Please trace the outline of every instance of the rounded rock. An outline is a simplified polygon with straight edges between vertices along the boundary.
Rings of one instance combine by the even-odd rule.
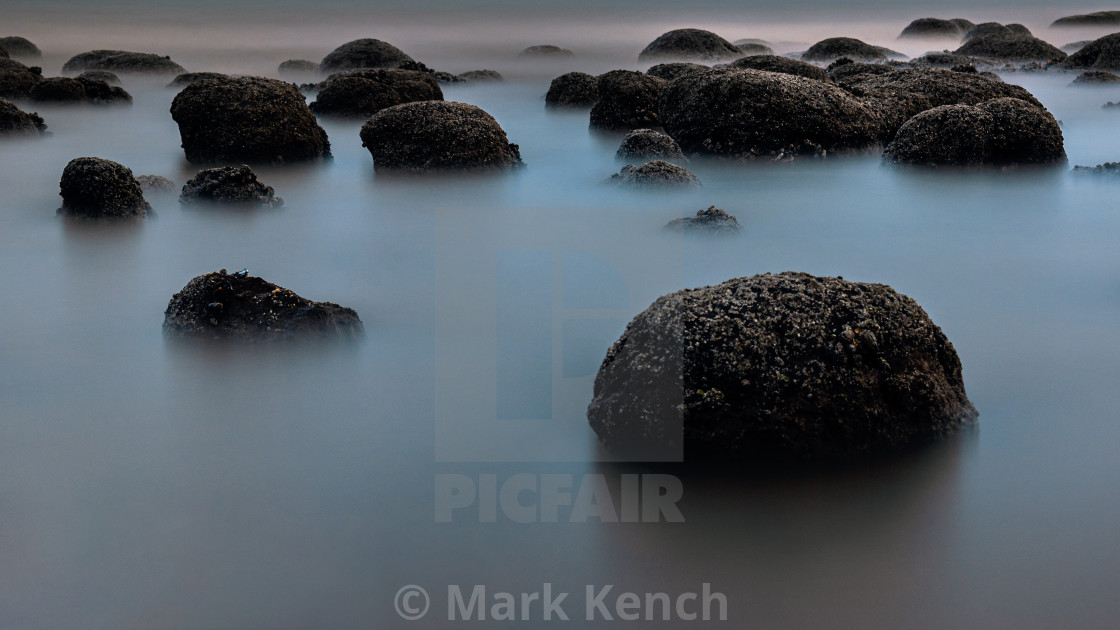
[[[1063,60],[1068,56],[1059,49],[1048,43],[1032,36],[1012,32],[1008,33],[992,33],[970,39],[953,53],[953,54],[975,57],[984,57],[1004,61],[1042,61]]]
[[[1062,67],[1072,69],[1120,70],[1120,33],[1114,33],[1100,38],[1089,43],[1071,55],[1062,62]]]
[[[62,71],[68,73],[76,73],[86,70],[107,70],[119,73],[155,74],[181,74],[187,72],[184,68],[170,59],[170,57],[147,53],[139,53],[126,51],[101,49],[79,54],[71,58],[64,64]]]
[[[6,99],[0,97],[0,136],[16,136],[27,135],[34,136],[46,133],[47,127],[42,117],[35,113],[29,113],[23,111]]]
[[[569,57],[573,55],[573,51],[553,45],[534,45],[524,49],[517,55],[520,57],[548,57],[552,58],[559,57]]]
[[[131,170],[116,162],[94,157],[82,157],[71,160],[64,169],[60,182],[60,192],[63,202],[59,212],[64,215],[89,218],[141,218],[151,213],[151,206],[145,201],[142,191]]]
[[[663,59],[671,59],[691,61],[722,61],[734,59],[743,55],[739,48],[717,35],[709,31],[691,28],[673,30],[662,34],[645,47],[638,57],[639,61],[649,61]]]
[[[316,100],[309,105],[311,111],[317,115],[326,115],[367,118],[387,107],[404,103],[429,100],[443,100],[444,95],[435,78],[429,73],[405,70],[374,70],[364,69],[335,74],[320,84]]]
[[[114,104],[132,104],[132,96],[121,87],[109,85],[106,81],[90,79],[80,76],[76,78],[56,77],[43,79],[33,85],[29,93],[30,100],[42,103],[61,103],[107,105]]]
[[[319,70],[324,73],[331,73],[343,70],[366,68],[399,68],[403,65],[415,63],[411,57],[396,47],[383,41],[370,38],[365,38],[352,41],[340,46],[328,54],[320,63]]]
[[[654,160],[637,167],[630,164],[625,165],[618,174],[613,175],[608,181],[623,186],[645,188],[697,188],[701,186],[700,179],[683,167],[663,160]]]
[[[39,47],[29,40],[23,37],[17,36],[9,36],[5,37],[0,37],[0,47],[7,51],[8,55],[12,57],[29,58],[38,58],[42,57],[42,52]]]
[[[846,57],[856,61],[887,61],[888,57],[883,49],[866,43],[858,39],[847,37],[835,37],[822,40],[814,44],[802,54],[802,59],[807,61],[830,62],[838,58]]]
[[[974,26],[971,22],[961,19],[950,20],[929,17],[917,19],[908,24],[899,35],[899,39],[908,39],[950,38],[958,39]]]
[[[599,81],[598,77],[582,72],[569,72],[553,79],[545,96],[546,105],[553,107],[571,107],[575,108],[592,107],[599,99]]]
[[[18,61],[0,58],[0,97],[7,98],[27,98],[33,86],[42,80],[42,70],[38,67],[28,67]]]
[[[708,70],[709,66],[688,62],[671,62],[655,65],[646,70],[646,74],[667,81],[671,81],[685,74]]]
[[[599,76],[598,88],[599,99],[590,112],[590,127],[608,130],[625,130],[659,126],[658,105],[662,88],[667,82],[640,72],[627,70],[614,70]]]
[[[627,160],[647,160],[651,159],[674,160],[684,160],[685,156],[677,142],[667,135],[650,129],[636,129],[627,133],[616,153],[616,158]]]
[[[261,183],[248,165],[228,166],[201,170],[183,186],[179,199],[182,204],[202,203],[256,205],[275,207],[283,206],[283,199],[276,197],[274,189]]]
[[[806,62],[782,56],[768,55],[758,55],[741,58],[728,64],[728,68],[757,70],[804,77],[810,79],[827,82],[829,78],[825,70],[819,67]]]
[[[302,75],[319,73],[319,64],[308,60],[294,60],[287,60],[279,64],[277,71],[281,75]]]

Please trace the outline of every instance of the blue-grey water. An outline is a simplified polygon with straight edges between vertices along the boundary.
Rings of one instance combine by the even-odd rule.
[[[829,35],[853,35],[912,54],[953,43],[897,43],[893,35],[925,9],[854,21],[849,12],[726,17],[726,11],[679,13],[662,3],[655,15],[591,19],[550,4],[537,15],[524,3],[508,20],[495,2],[484,12],[427,18],[397,5],[388,25],[344,2],[325,15],[289,3],[283,16],[201,14],[167,6],[139,15],[140,27],[117,21],[122,4],[67,12],[57,2],[37,11],[18,2],[4,29],[40,43],[48,76],[73,54],[97,47],[168,53],[189,69],[268,74],[288,57],[315,59],[355,36],[381,36],[436,68],[459,72],[484,66],[506,74],[505,83],[444,87],[447,99],[473,103],[492,113],[519,146],[527,168],[501,177],[376,177],[355,122],[323,121],[335,153],[332,162],[256,169],[287,203],[279,210],[227,211],[180,208],[175,194],[148,194],[159,217],[139,225],[74,224],[57,219],[59,174],[71,158],[93,154],[182,183],[198,169],[184,162],[164,80],[124,77],[136,103],[125,108],[37,107],[53,134],[0,145],[0,629],[458,627],[447,620],[446,585],[485,585],[491,591],[583,590],[589,583],[638,593],[699,591],[703,582],[727,596],[729,628],[1111,628],[1120,616],[1120,421],[1120,247],[1120,180],[1079,177],[1067,172],[916,172],[883,167],[876,155],[776,164],[691,163],[705,186],[695,193],[642,193],[605,186],[619,138],[588,133],[586,112],[548,113],[541,99],[552,77],[569,70],[641,69],[635,55],[652,37],[674,26],[707,26],[731,39],[764,36],[793,50]],[[890,285],[921,303],[960,353],[968,394],[980,412],[980,430],[901,459],[854,470],[740,475],[610,463],[583,418],[596,365],[629,319],[666,291],[790,269]],[[162,310],[190,277],[220,268],[245,269],[304,295],[356,308],[368,330],[363,342],[344,348],[212,348],[168,343],[161,334]],[[600,475],[615,487],[627,472],[679,473],[685,523],[569,523],[486,522],[469,509],[437,523],[436,475]],[[1120,160],[1120,113],[1101,109],[1120,89],[1069,89],[1070,74],[1005,74],[1032,91],[1062,122],[1070,165]],[[737,238],[681,238],[660,226],[711,204],[737,215],[745,230]],[[1022,21],[1057,46],[1089,35],[1044,27],[1066,11],[954,11],[975,20]],[[432,611],[421,622],[405,622],[394,611],[394,594],[411,583],[432,592]],[[524,62],[516,51],[537,42],[565,45],[580,53],[567,61]]]

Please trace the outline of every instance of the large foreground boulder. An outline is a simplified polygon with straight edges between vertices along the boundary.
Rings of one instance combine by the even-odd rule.
[[[929,17],[917,19],[908,24],[899,35],[899,39],[915,39],[948,38],[959,39],[970,29],[975,25],[966,19],[941,19]]]
[[[866,43],[858,39],[847,37],[836,37],[823,40],[814,44],[802,54],[802,59],[806,61],[831,62],[839,58],[844,57],[857,61],[876,61],[885,62],[889,58],[883,49]]]
[[[230,274],[223,270],[195,277],[180,291],[172,297],[165,312],[163,330],[168,336],[204,339],[228,339],[244,341],[350,338],[362,336],[363,324],[355,311],[330,302],[314,302],[244,271]]]
[[[1061,65],[1066,68],[1075,69],[1116,70],[1120,69],[1120,33],[1113,33],[1093,41],[1071,55],[1063,61]]]
[[[82,157],[71,160],[64,169],[60,182],[60,196],[64,199],[59,213],[68,216],[90,218],[141,218],[151,213],[151,206],[145,201],[142,191],[131,170],[116,162],[94,157]]]
[[[393,106],[380,111],[363,125],[360,134],[363,145],[370,151],[376,170],[413,171],[455,171],[500,170],[523,165],[517,145],[509,143],[506,133],[493,117],[478,107],[464,103],[440,101],[423,101]]]
[[[599,81],[598,77],[582,72],[569,72],[553,79],[545,96],[546,105],[552,107],[568,107],[575,108],[592,107],[599,99]]]
[[[992,33],[969,40],[956,50],[954,54],[975,57],[982,57],[1004,61],[1018,62],[1064,60],[1067,55],[1055,46],[1032,36],[1015,33]]]
[[[205,80],[185,87],[172,101],[171,116],[178,124],[187,160],[193,163],[223,162],[254,163],[276,163],[318,159],[330,156],[330,146],[326,133],[318,124],[299,90],[291,83],[259,77],[243,77]]]
[[[939,166],[990,166],[1064,164],[1066,157],[1062,133],[1058,123],[1048,111],[1020,99],[1002,98],[983,102],[977,105],[947,105],[925,111],[908,120],[898,131],[894,139],[885,149],[884,158],[897,163]]]
[[[1054,21],[1050,27],[1090,27],[1113,26],[1120,25],[1120,11],[1103,11],[1086,14],[1073,15],[1060,18]]]
[[[840,460],[891,452],[947,435],[975,422],[977,412],[965,394],[960,361],[951,343],[915,301],[886,286],[790,272],[733,279],[719,285],[679,291],[662,297],[633,319],[606,355],[595,380],[594,396],[587,413],[590,425],[608,448],[648,457],[684,452],[687,457],[716,457],[747,464],[763,459],[796,460]]]
[[[431,74],[407,70],[363,69],[334,74],[321,84],[317,98],[309,107],[317,115],[367,118],[387,107],[404,103],[429,100],[444,100],[443,92]]]
[[[0,97],[7,98],[27,98],[32,87],[42,79],[42,69],[38,67],[28,67],[18,61],[0,58]]]
[[[599,99],[590,112],[590,127],[608,130],[626,130],[659,126],[658,105],[662,88],[667,81],[640,72],[628,70],[614,70],[599,76],[598,89]]]
[[[368,38],[351,41],[340,46],[324,57],[319,66],[320,71],[324,73],[331,73],[345,70],[363,68],[398,68],[415,63],[414,59],[396,47],[381,40]]]
[[[92,104],[98,105],[132,104],[132,96],[121,87],[111,85],[105,81],[79,76],[75,78],[55,77],[43,79],[32,86],[29,92],[29,99],[35,102],[44,103]]]
[[[637,167],[631,164],[624,165],[618,174],[612,175],[608,182],[627,187],[646,188],[697,188],[701,186],[699,178],[685,168],[663,160],[654,160]]]
[[[212,204],[231,204],[276,207],[283,205],[283,199],[275,196],[274,188],[261,183],[248,165],[228,166],[201,170],[183,186],[179,200],[183,204],[207,203]]]
[[[116,50],[95,50],[79,54],[71,58],[64,64],[62,71],[66,73],[78,73],[84,70],[107,70],[118,73],[151,74],[172,74],[177,75],[187,72],[184,68],[170,59],[170,57],[147,53],[140,53]]]
[[[0,97],[0,136],[40,135],[46,132],[47,127],[42,117],[35,113],[29,113],[23,111],[6,99]]]
[[[667,135],[650,129],[636,129],[626,134],[616,154],[617,158],[625,160],[648,160],[652,159],[675,160],[682,160],[686,159],[677,142]]]
[[[821,81],[828,81],[829,77],[824,69],[806,62],[782,56],[768,55],[758,55],[740,58],[727,65],[732,68],[758,70],[798,76]]]
[[[38,46],[26,38],[18,36],[8,36],[4,37],[0,37],[0,47],[7,51],[8,55],[12,57],[27,58],[41,58],[42,52]]]
[[[734,59],[744,55],[740,49],[723,38],[709,31],[691,28],[673,30],[662,34],[645,47],[638,57],[639,61],[668,60],[704,61],[713,62]]]

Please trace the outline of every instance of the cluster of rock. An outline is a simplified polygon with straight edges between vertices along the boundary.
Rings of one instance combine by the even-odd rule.
[[[29,67],[18,61],[4,58],[0,58],[0,97],[7,98],[27,99],[33,86],[43,79],[41,67],[35,66]]]
[[[1061,63],[1062,67],[1070,69],[1103,70],[1120,70],[1120,33],[1113,33],[1088,43],[1076,52],[1070,55]]]
[[[28,98],[34,102],[107,105],[114,104],[132,104],[132,96],[121,87],[111,85],[105,81],[78,76],[73,78],[65,77],[52,77],[39,80],[29,89]]]
[[[101,218],[140,219],[152,213],[152,208],[144,198],[142,189],[130,169],[116,162],[94,157],[81,157],[71,160],[64,169],[60,181],[60,195],[63,200],[59,213],[67,216],[97,219]]]
[[[283,205],[283,199],[275,196],[274,188],[262,184],[248,165],[219,167],[201,170],[183,186],[179,201],[184,204],[204,203],[219,204],[235,204],[274,207]]]

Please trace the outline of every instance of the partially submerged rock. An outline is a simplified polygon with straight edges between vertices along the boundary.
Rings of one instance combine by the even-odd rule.
[[[847,37],[835,37],[823,40],[814,44],[802,54],[802,59],[807,61],[830,62],[841,57],[846,57],[856,61],[877,61],[884,62],[888,60],[888,56],[883,49],[866,43],[858,39]]]
[[[280,75],[304,75],[317,73],[319,69],[319,64],[308,60],[296,59],[291,59],[280,63],[277,70]]]
[[[432,74],[405,70],[363,69],[334,74],[321,84],[316,100],[309,105],[311,111],[317,115],[326,115],[367,118],[387,107],[409,102],[429,100],[443,100],[444,94]]]
[[[220,79],[231,78],[230,76],[222,73],[212,72],[191,72],[177,75],[166,87],[174,89],[180,89],[187,86],[204,80],[215,79]]]
[[[111,85],[120,85],[122,80],[113,72],[105,70],[88,70],[79,74],[76,78],[83,78],[91,80],[102,81]]]
[[[524,49],[517,55],[520,57],[549,57],[553,58],[560,57],[569,57],[573,55],[573,51],[553,45],[534,45]]]
[[[745,43],[743,44],[736,44],[736,46],[742,54],[746,56],[759,55],[774,55],[774,50],[770,47],[764,44],[752,43]]]
[[[668,135],[649,129],[636,129],[627,133],[616,153],[617,158],[625,160],[647,160],[652,159],[675,160],[681,161],[686,159],[678,144]]]
[[[570,72],[553,79],[545,97],[546,105],[554,107],[591,107],[598,101],[599,95],[598,87],[599,83],[598,77],[582,72]]]
[[[697,188],[701,186],[700,179],[683,167],[663,160],[654,160],[637,167],[630,164],[624,165],[619,173],[611,176],[609,182],[625,186],[647,188]]]
[[[977,57],[985,57],[1002,61],[1043,61],[1064,60],[1067,55],[1059,49],[1048,43],[1032,36],[1015,33],[993,33],[970,39],[954,52],[954,54]]]
[[[82,157],[71,160],[64,169],[60,182],[60,196],[64,199],[59,213],[67,216],[89,218],[122,218],[135,219],[142,218],[151,213],[151,206],[145,201],[142,191],[131,170],[116,162],[94,157]]]
[[[320,71],[324,73],[331,73],[343,70],[363,68],[398,68],[415,63],[411,57],[396,47],[381,40],[368,38],[351,41],[340,46],[324,57],[319,66]]]
[[[94,50],[71,57],[63,66],[62,71],[66,73],[76,73],[86,70],[107,70],[118,73],[157,74],[181,74],[187,72],[184,68],[170,59],[170,57],[147,53],[140,53],[116,50]]]
[[[1062,62],[1062,67],[1072,69],[1120,70],[1120,33],[1113,33],[1093,41],[1071,55]]]
[[[248,165],[228,166],[201,170],[183,186],[179,201],[184,204],[200,203],[257,205],[271,207],[283,206],[283,199],[275,196],[274,188],[262,184]]]
[[[698,210],[695,216],[675,219],[669,222],[664,228],[669,231],[690,232],[738,233],[742,230],[741,226],[735,217],[725,211],[714,206],[710,206],[707,210]]]
[[[1089,27],[1112,26],[1120,25],[1120,11],[1102,11],[1093,13],[1073,15],[1060,18],[1054,21],[1050,27]]]
[[[899,39],[911,38],[915,39],[948,38],[958,39],[975,25],[966,19],[941,19],[929,17],[915,20],[905,27],[899,36]]]
[[[1074,166],[1072,173],[1079,175],[1120,176],[1120,162],[1107,162],[1102,164],[1090,167],[1081,165]]]
[[[499,82],[503,81],[502,75],[497,71],[485,69],[475,70],[462,73],[456,76],[460,82]]]
[[[18,36],[7,36],[5,37],[0,37],[0,48],[4,49],[10,57],[29,58],[41,58],[42,52],[38,46],[26,38]]]
[[[282,81],[258,77],[211,79],[187,86],[172,100],[171,115],[178,124],[187,160],[193,163],[221,162],[272,163],[322,159],[330,156],[330,145],[326,133],[318,124],[299,90],[293,85]]]
[[[478,107],[464,103],[440,101],[423,101],[394,106],[381,110],[363,125],[360,134],[363,145],[370,151],[376,170],[405,171],[462,171],[499,170],[523,166],[517,145],[509,143],[506,133],[493,117]]]
[[[132,104],[132,96],[121,87],[109,85],[106,81],[89,79],[80,76],[75,78],[55,77],[43,79],[32,86],[28,96],[33,102],[48,103],[91,104],[97,105]]]
[[[289,290],[243,272],[230,274],[223,270],[195,277],[181,290],[172,297],[165,312],[163,327],[165,334],[176,337],[203,339],[228,339],[244,341],[260,341],[306,339],[352,338],[363,335],[363,325],[355,311],[329,302],[312,302]]]
[[[36,136],[46,133],[47,126],[42,118],[36,113],[29,113],[23,111],[6,99],[0,97],[0,136]]]
[[[165,193],[174,191],[178,188],[173,181],[165,177],[151,174],[137,176],[136,179],[142,191],[146,193]]]
[[[727,65],[731,68],[759,70],[803,77],[820,81],[828,81],[829,77],[825,70],[809,63],[783,56],[767,55],[759,55],[740,58]]]
[[[886,286],[787,272],[733,279],[719,285],[684,290],[661,297],[634,319],[606,354],[595,380],[594,397],[587,410],[590,425],[608,449],[653,457],[683,452],[686,457],[728,458],[746,465],[762,460],[841,460],[897,451],[951,434],[974,423],[978,414],[965,393],[960,360],[951,343],[916,302]]]
[[[743,55],[739,48],[717,35],[709,31],[691,28],[673,30],[662,34],[644,48],[638,57],[639,61],[647,61],[671,59],[677,60],[714,62],[734,59]]]
[[[27,98],[32,87],[42,79],[42,70],[38,67],[28,67],[18,61],[0,58],[0,97],[7,98]]]
[[[608,130],[625,130],[660,126],[658,115],[658,104],[662,88],[667,81],[640,72],[627,70],[614,70],[599,76],[598,87],[599,99],[590,112],[590,127]]]
[[[1114,85],[1120,82],[1120,77],[1110,72],[1100,71],[1084,71],[1070,83],[1070,86],[1103,86]]]

